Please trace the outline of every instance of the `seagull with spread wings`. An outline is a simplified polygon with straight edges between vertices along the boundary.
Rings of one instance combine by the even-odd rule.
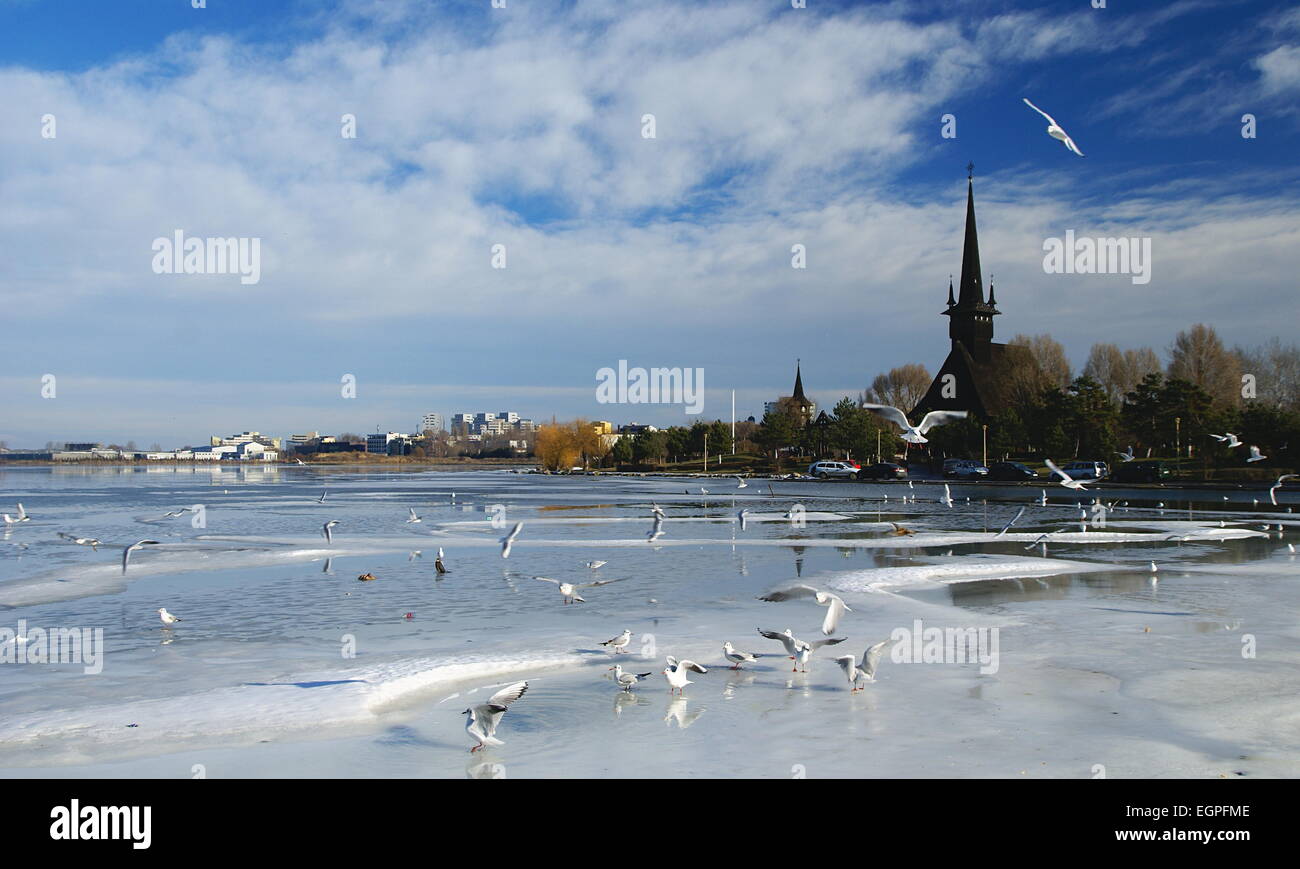
[[[1022,98],[1025,104],[1044,117],[1050,123],[1045,132],[1053,138],[1063,143],[1065,147],[1073,153],[1081,157],[1085,156],[1066,132],[1050,115],[1040,109],[1026,98]]]
[[[875,404],[863,404],[862,407],[899,426],[902,431],[901,438],[911,444],[923,444],[929,441],[924,436],[931,428],[965,418],[969,415],[964,411],[955,411],[937,410],[928,412],[916,426],[911,425],[903,411],[891,406]]]
[[[494,736],[502,718],[511,704],[520,698],[528,690],[528,682],[522,681],[507,686],[490,697],[487,702],[467,709],[462,714],[468,715],[466,731],[478,743],[470,749],[471,754],[487,746],[503,745],[503,742]]]
[[[767,602],[780,602],[802,598],[814,598],[819,605],[828,608],[821,630],[824,635],[829,636],[834,633],[844,612],[853,612],[840,597],[830,592],[819,590],[804,583],[792,587],[776,590],[757,599]]]
[[[1086,482],[1075,480],[1060,468],[1049,458],[1044,460],[1049,470],[1061,478],[1059,482],[1063,487],[1075,490],[1081,490],[1086,491]]]
[[[583,583],[575,583],[535,575],[534,579],[555,584],[564,598],[564,604],[587,601],[577,593],[578,589],[592,588],[610,584],[621,581],[621,579],[601,580]]]
[[[844,671],[854,693],[862,688],[861,682],[875,682],[875,672],[884,651],[891,643],[892,638],[870,646],[863,655],[860,666],[853,655],[840,656],[834,659]]]

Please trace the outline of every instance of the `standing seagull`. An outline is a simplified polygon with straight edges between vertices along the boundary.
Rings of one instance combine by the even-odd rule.
[[[621,664],[616,664],[615,667],[607,668],[615,673],[615,679],[618,683],[623,691],[630,691],[633,686],[640,680],[648,677],[652,675],[650,672],[638,674],[624,672]]]
[[[742,663],[755,663],[758,658],[757,654],[739,651],[733,647],[730,641],[725,641],[723,648],[725,658],[734,665],[729,669],[739,670]]]
[[[1022,98],[1028,106],[1048,120],[1049,124],[1046,131],[1051,137],[1060,141],[1073,153],[1081,157],[1085,156],[1066,132],[1051,116],[1041,110],[1026,98]]]
[[[168,612],[166,608],[164,607],[158,609],[159,616],[161,621],[164,626],[169,626],[183,620]]]
[[[666,660],[669,666],[662,671],[667,678],[670,685],[670,691],[674,690],[684,694],[685,686],[693,683],[686,677],[689,672],[703,674],[707,673],[707,669],[692,661],[688,660],[677,661],[673,656],[667,656]]]
[[[437,573],[441,575],[448,572],[443,560],[444,556],[443,548],[439,547],[435,562],[435,568]]]
[[[473,753],[487,746],[503,745],[502,741],[495,738],[495,733],[502,717],[508,709],[509,705],[520,698],[528,690],[528,682],[522,681],[507,686],[490,697],[487,702],[464,710],[469,717],[466,724],[466,731],[478,743],[469,750]]]
[[[828,608],[821,630],[824,635],[829,636],[834,633],[843,613],[852,611],[840,597],[830,592],[822,591],[803,584],[778,590],[757,598],[766,602],[781,602],[795,599],[813,597],[818,604]]]
[[[330,520],[322,526],[323,535],[327,541],[327,544],[332,544],[332,529],[335,525],[340,524],[340,520]]]
[[[600,643],[600,645],[611,649],[617,653],[621,653],[625,650],[629,643],[632,635],[630,630],[626,629],[619,636],[609,640]]]
[[[499,540],[502,548],[501,555],[503,559],[509,557],[514,541],[518,536],[521,531],[523,526],[523,522],[517,522],[508,534]]]
[[[812,651],[823,646],[837,644],[846,638],[834,638],[807,643],[794,637],[791,630],[787,628],[784,632],[779,633],[758,629],[759,634],[767,638],[782,642],[790,659],[803,663],[805,666]],[[797,665],[792,668],[792,672],[800,669]]]
[[[934,427],[968,417],[966,411],[931,411],[925,415],[917,426],[912,426],[903,411],[891,406],[872,404],[864,404],[860,406],[898,425],[902,431],[900,437],[909,443],[922,444],[929,442],[923,435]]]
[[[1086,483],[1082,481],[1077,481],[1072,478],[1062,470],[1049,458],[1044,461],[1050,470],[1061,477],[1060,485],[1069,489],[1086,491]]]
[[[858,683],[875,681],[875,672],[883,652],[893,640],[886,640],[869,647],[862,657],[862,664],[858,665],[853,655],[840,656],[835,659],[845,673],[854,693],[862,687]]]
[[[140,540],[124,548],[122,559],[122,573],[125,574],[130,557],[131,552],[138,550],[147,545],[160,545],[160,541],[152,540]]]

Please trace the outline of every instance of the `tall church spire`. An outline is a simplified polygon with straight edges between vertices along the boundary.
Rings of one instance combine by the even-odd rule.
[[[949,304],[946,310],[940,313],[950,318],[949,333],[954,345],[959,343],[978,359],[987,357],[993,337],[992,318],[1000,313],[996,308],[990,291],[990,297],[986,302],[983,288],[973,195],[973,165],[969,165],[966,217],[961,274],[955,305],[953,301],[950,278]]]
[[[801,362],[797,359],[796,378],[792,396],[796,401],[806,402],[807,400],[805,396],[801,379]]]
[[[983,304],[984,299],[973,196],[973,181],[968,177],[968,195],[963,256],[959,289],[958,304],[964,306]]]

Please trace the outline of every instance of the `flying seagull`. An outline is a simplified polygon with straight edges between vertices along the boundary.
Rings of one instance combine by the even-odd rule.
[[[734,476],[738,480],[738,484],[737,488],[740,489],[747,488],[748,486],[744,479],[738,476]]]
[[[743,508],[738,512],[737,516],[740,526],[740,531],[745,531],[747,526],[747,520],[749,512],[748,508]]]
[[[1226,431],[1224,435],[1211,434],[1209,435],[1229,448],[1234,448],[1243,444],[1238,438],[1236,434]]]
[[[703,674],[707,673],[707,669],[693,661],[687,660],[678,661],[672,656],[667,656],[666,660],[669,666],[662,671],[669,681],[670,691],[675,690],[683,694],[685,686],[692,683],[687,677],[688,672],[693,672]]]
[[[875,672],[883,652],[893,640],[885,640],[869,647],[863,655],[860,667],[853,655],[840,656],[835,659],[845,673],[854,693],[862,687],[859,683],[875,681]]]
[[[487,702],[467,709],[462,713],[469,716],[466,725],[466,732],[476,740],[476,745],[470,749],[471,754],[489,745],[494,746],[504,744],[494,736],[498,726],[509,705],[520,698],[528,690],[528,682],[522,681],[507,686],[490,697]]]
[[[585,566],[592,570],[596,570],[608,563],[607,561],[601,560],[597,560],[595,561],[590,561],[585,563]]]
[[[563,595],[565,604],[587,601],[577,593],[578,589],[597,587],[618,582],[620,579],[602,580],[584,583],[573,583],[535,575],[534,579],[551,583],[557,585],[559,592]]]
[[[953,505],[953,500],[949,486],[946,482],[944,485],[944,495],[942,499],[940,499],[940,503],[944,503],[947,507],[951,509]]]
[[[523,522],[517,522],[508,534],[499,540],[502,548],[501,555],[502,558],[508,558],[510,554],[514,541],[518,536],[521,531],[523,526]]]
[[[327,494],[327,490],[325,490],[318,499],[318,503],[323,503],[326,499]]]
[[[1256,462],[1267,459],[1267,456],[1262,455],[1258,446],[1251,445],[1250,448],[1250,456],[1245,460],[1249,463]]]
[[[995,535],[995,539],[1004,536],[1009,529],[1015,522],[1019,520],[1025,511],[1025,507],[1021,507],[1018,513]]]
[[[1064,487],[1075,490],[1082,490],[1086,491],[1086,483],[1081,481],[1077,481],[1072,478],[1062,470],[1050,459],[1044,459],[1047,467],[1061,477],[1060,484]]]
[[[418,523],[422,522],[422,518],[417,515],[413,508],[408,508],[409,512],[409,518],[405,521],[409,524]]]
[[[1269,490],[1270,499],[1273,505],[1277,506],[1276,496],[1275,494],[1277,489],[1282,487],[1285,481],[1289,479],[1300,479],[1300,474],[1286,474],[1279,477],[1273,486]]]
[[[652,530],[647,534],[647,542],[654,542],[664,534],[663,527],[663,517],[661,513],[654,516],[654,522]]]
[[[1127,449],[1127,452],[1117,452],[1116,454],[1120,456],[1124,462],[1129,462],[1134,461],[1135,458],[1131,444]]]
[[[819,605],[828,608],[821,630],[824,635],[829,636],[835,632],[843,613],[852,611],[840,597],[830,592],[819,590],[808,585],[803,584],[774,591],[757,599],[767,602],[781,602],[801,598],[814,598]]]
[[[1053,531],[1042,534],[1031,543],[1023,548],[1027,551],[1041,543],[1045,544],[1051,535],[1058,533],[1058,531]]]
[[[322,526],[323,535],[327,541],[327,544],[332,544],[332,529],[335,525],[340,524],[340,520],[334,520],[329,521]]]
[[[734,665],[730,669],[736,670],[740,669],[740,665],[744,663],[753,663],[757,661],[758,655],[751,653],[739,651],[733,647],[729,640],[723,644],[724,657]]]
[[[1051,116],[1044,112],[1027,99],[1023,97],[1024,103],[1048,120],[1049,124],[1046,131],[1051,137],[1063,143],[1065,147],[1073,153],[1081,157],[1085,156],[1066,132]]]
[[[124,548],[122,559],[122,573],[125,574],[130,557],[131,552],[138,550],[147,545],[160,545],[161,541],[151,540],[140,540]]]
[[[903,411],[891,406],[865,403],[862,407],[899,426],[902,430],[901,439],[913,444],[923,444],[929,441],[923,436],[932,428],[968,417],[966,411],[931,411],[925,415],[917,426],[912,426]]]
[[[92,538],[77,537],[63,532],[58,532],[59,537],[70,540],[79,545],[86,545],[91,546],[93,550],[97,551],[97,547],[102,544],[98,539]]]
[[[26,512],[21,501],[17,505],[17,511],[18,513],[17,522],[25,522],[30,521],[30,517]]]

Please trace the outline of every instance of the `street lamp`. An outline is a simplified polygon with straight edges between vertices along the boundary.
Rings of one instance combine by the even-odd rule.
[[[988,467],[987,456],[987,437],[988,425],[984,424],[982,427],[983,462],[984,467]]]

